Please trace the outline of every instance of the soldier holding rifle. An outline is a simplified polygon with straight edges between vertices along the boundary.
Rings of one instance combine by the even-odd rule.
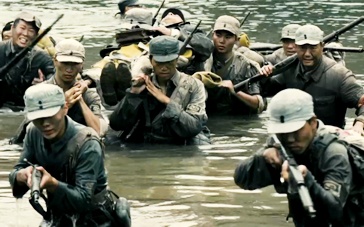
[[[316,116],[314,112],[314,100],[309,94],[298,89],[285,89],[272,98],[268,110],[269,119],[268,124],[268,133],[275,134],[268,138],[266,146],[249,158],[243,161],[236,167],[234,178],[236,184],[243,189],[252,190],[273,185],[278,193],[287,193],[289,208],[289,214],[297,227],[319,226],[324,227],[358,227],[364,225],[364,198],[362,193],[357,193],[351,189],[359,187],[363,189],[362,182],[357,186],[358,181],[353,180],[354,176],[349,158],[347,147],[342,143],[337,141],[332,142],[326,149],[321,149],[320,143],[323,130],[326,126]]]
[[[47,191],[47,212],[35,201],[30,201],[33,206],[44,218],[43,226],[130,226],[130,216],[124,211],[125,216],[120,215],[115,216],[113,211],[115,199],[109,192],[107,188],[107,175],[104,166],[104,153],[102,144],[98,134],[93,129],[77,123],[67,116],[68,107],[63,90],[57,85],[41,83],[27,89],[24,96],[24,100],[26,105],[27,117],[32,123],[27,128],[24,144],[24,149],[18,162],[10,174],[9,179],[14,197],[21,198],[31,188],[31,197],[34,193],[34,188],[42,189]],[[35,174],[34,167],[41,173],[41,179],[36,182],[31,173]],[[129,208],[124,198],[124,206],[119,211],[130,209]],[[30,165],[32,163],[38,167]]]
[[[0,75],[1,82],[0,83],[0,89],[1,93],[0,98],[0,106],[9,101],[11,105],[20,106],[24,106],[23,97],[25,90],[31,85],[50,78],[50,76],[54,74],[54,66],[51,57],[44,51],[37,47],[34,47],[31,51],[6,73],[4,75]],[[26,12],[21,12],[16,18],[12,26],[12,38],[6,41],[0,42],[0,68],[5,67],[19,52],[25,48],[37,37],[41,24],[40,20],[35,16]]]
[[[236,18],[227,15],[223,15],[216,20],[213,31],[213,36],[214,50],[212,55],[206,62],[205,67],[206,71],[210,71],[216,74],[222,78],[222,82],[220,86],[208,89],[208,95],[207,106],[208,114],[247,114],[251,113],[255,114],[263,111],[265,107],[265,102],[260,95],[260,89],[257,83],[250,84],[247,88],[235,92],[233,86],[238,83],[254,75],[259,71],[260,67],[258,63],[249,59],[242,54],[237,52],[233,49],[240,33],[240,23]]]
[[[348,69],[323,54],[324,43],[323,32],[319,27],[312,25],[304,25],[297,29],[295,36],[295,43],[297,47],[297,59],[283,72],[273,77],[267,78],[261,81],[263,96],[271,96],[286,88],[297,88],[307,92],[313,96],[315,111],[317,115],[324,123],[342,128],[345,126],[345,116],[347,108],[356,108],[358,115],[364,115],[364,92],[362,87],[356,83],[355,75]],[[359,116],[355,121],[354,125],[354,129],[362,134],[363,130],[363,116]],[[265,76],[271,74],[273,68],[271,65],[267,65],[262,68],[262,72]]]

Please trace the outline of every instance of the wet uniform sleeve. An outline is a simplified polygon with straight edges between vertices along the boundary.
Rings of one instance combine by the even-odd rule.
[[[143,110],[142,106],[143,99],[146,98],[144,94],[136,94],[130,93],[130,89],[127,89],[126,95],[118,104],[116,108],[112,113],[109,118],[109,124],[112,129],[117,131],[121,130],[125,130],[133,127],[142,113],[139,113]]]
[[[278,74],[272,77],[264,78],[259,82],[259,84],[261,88],[261,95],[264,97],[271,97],[273,96],[282,90],[283,90],[286,88],[286,84],[284,76],[284,74]]]
[[[340,88],[340,96],[343,100],[346,105],[350,108],[358,108],[358,104],[359,100],[364,93],[364,91],[362,87],[356,82],[356,79],[353,73],[349,70],[343,67],[338,70],[345,71],[343,70],[347,71],[344,73],[345,77],[342,81]]]
[[[318,184],[309,170],[305,178],[306,185],[314,202],[315,208],[318,212],[325,214],[331,222],[339,222],[343,217],[343,209],[349,194],[352,180],[352,172],[346,148],[344,145],[337,143],[331,143],[325,152],[319,167],[322,173],[323,179],[322,184]]]
[[[94,194],[97,181],[100,172],[104,171],[104,164],[102,154],[102,150],[100,145],[97,141],[93,140],[89,140],[81,148],[79,156],[77,160],[77,164],[75,172],[75,186],[70,185],[64,182],[59,181],[59,184],[57,188],[54,192],[53,199],[49,201],[49,207],[58,207],[70,213],[84,213],[92,209],[92,195]]]
[[[270,185],[274,185],[278,193],[284,193],[285,191],[282,185],[279,180],[280,178],[280,170],[274,168],[268,164],[263,156],[264,147],[255,154],[247,159],[243,160],[235,169],[234,178],[235,184],[241,188],[247,190],[253,190],[262,188]]]
[[[87,94],[83,97],[85,98],[85,102],[90,109],[94,114],[95,115],[99,117],[99,118],[103,118],[101,111],[101,99],[99,95],[98,95],[96,91],[88,89],[85,94]]]
[[[28,130],[27,131],[23,145],[23,151],[21,154],[17,164],[15,165],[13,170],[12,171],[9,175],[9,181],[12,188],[13,196],[16,198],[22,198],[23,196],[29,189],[27,185],[19,185],[16,180],[16,176],[19,170],[23,169],[28,167],[30,165],[28,163],[24,161],[24,157],[25,158],[31,163],[36,163],[34,152],[34,149],[29,148],[29,141],[31,141],[30,136],[31,132],[30,134]]]
[[[165,110],[162,114],[162,118],[166,119],[171,128],[175,133],[181,137],[186,138],[193,137],[200,133],[207,121],[207,116],[205,108],[206,94],[204,86],[200,80],[194,79],[190,101],[185,110],[182,107],[180,103],[176,103],[175,101],[171,99]]]

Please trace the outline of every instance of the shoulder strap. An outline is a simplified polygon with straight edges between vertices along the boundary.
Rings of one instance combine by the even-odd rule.
[[[66,151],[68,155],[68,160],[66,163],[66,170],[67,172],[66,177],[66,182],[69,183],[73,183],[73,177],[75,169],[77,163],[77,159],[79,155],[80,151],[82,147],[87,141],[91,140],[95,140],[99,142],[102,148],[103,156],[104,154],[104,145],[101,140],[97,133],[92,128],[88,127],[84,127],[75,134],[68,142],[66,146]],[[68,180],[70,180],[70,182],[67,181]]]

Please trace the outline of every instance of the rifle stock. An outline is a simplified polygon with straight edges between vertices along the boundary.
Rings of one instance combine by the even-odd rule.
[[[28,52],[34,48],[37,44],[52,28],[64,15],[65,14],[61,14],[55,21],[40,34],[26,47],[19,52],[15,57],[11,59],[9,63],[0,69],[0,77],[1,79],[8,73],[10,69],[18,63]]]
[[[301,200],[303,206],[307,212],[310,217],[313,218],[316,216],[316,212],[310,195],[301,172],[298,170],[296,161],[288,155],[284,147],[279,140],[275,134],[272,137],[275,143],[279,145],[280,145],[280,150],[281,154],[285,160],[287,160],[289,164],[289,168],[290,176],[291,176],[294,183],[297,187],[298,193]]]
[[[331,33],[323,38],[323,43],[326,43],[331,42],[338,38],[338,36],[339,36],[356,26],[364,21],[364,16],[362,16],[341,28]],[[288,68],[289,68],[292,63],[297,59],[297,54],[294,54],[273,66],[273,73],[269,76],[272,76],[280,73],[284,71]],[[259,74],[256,75],[239,83],[235,85],[234,86],[234,90],[236,91],[247,84],[247,83],[259,81],[261,79],[265,77],[266,76]]]

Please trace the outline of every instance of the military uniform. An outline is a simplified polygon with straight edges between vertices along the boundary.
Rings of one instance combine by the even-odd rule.
[[[167,96],[171,97],[171,102],[166,106],[157,100],[146,92],[139,94],[133,94],[127,91],[126,95],[110,116],[110,127],[115,130],[122,130],[129,134],[132,129],[132,133],[125,142],[141,142],[183,144],[198,144],[209,143],[209,138],[205,136],[207,128],[203,126],[207,123],[207,116],[205,110],[205,101],[206,99],[204,87],[201,81],[182,73],[178,72],[170,79],[167,89]],[[155,76],[152,76],[152,80],[155,86],[159,87]]]
[[[264,56],[264,58],[266,62],[270,62],[273,66],[274,65],[282,61],[288,57],[284,52],[284,49],[283,48],[279,48],[281,49],[276,50],[271,54]]]
[[[42,50],[38,47],[34,47],[32,50],[5,75],[1,75],[3,81],[0,83],[1,89],[1,105],[5,102],[10,102],[16,105],[20,106],[24,106],[23,97],[25,91],[28,87],[32,85],[33,79],[39,77],[38,70],[40,69],[44,75],[47,80],[53,75],[55,71],[52,59],[46,52]],[[0,67],[3,67],[9,63],[11,59],[15,57],[18,52],[15,49],[13,45],[11,39],[6,41],[0,42]]]
[[[347,148],[342,144],[338,142],[333,142],[324,152],[315,147],[316,141],[320,142],[320,136],[318,133],[309,149],[304,155],[294,157],[298,165],[305,165],[309,170],[305,178],[305,184],[309,191],[315,207],[317,214],[315,219],[311,219],[307,216],[297,193],[289,193],[288,185],[280,182],[280,169],[273,168],[270,164],[268,164],[263,156],[264,149],[259,150],[256,154],[240,163],[236,169],[234,177],[235,183],[243,189],[252,190],[265,187],[273,184],[278,193],[288,193],[287,197],[289,202],[289,215],[293,218],[295,225],[299,227],[310,226],[319,226],[326,227],[333,226],[358,227],[364,225],[364,219],[359,217],[364,214],[364,197],[360,194],[352,192],[353,184],[353,175],[348,155]],[[268,139],[266,147],[274,146],[272,140]],[[318,130],[322,130],[325,126],[320,120]]]
[[[333,60],[323,56],[320,64],[314,69],[312,71],[304,72],[303,67],[299,61],[295,62],[291,67],[283,73],[263,80],[262,85],[263,96],[272,96],[278,92],[286,88],[296,88],[305,91],[313,96],[315,107],[315,112],[318,118],[322,120],[325,124],[332,125],[342,128],[345,126],[345,116],[347,108],[358,108],[358,101],[364,93],[363,89],[360,85],[356,83],[355,75],[349,70],[343,66],[337,63]]]
[[[8,177],[13,189],[13,195],[17,198],[21,198],[29,189],[27,185],[21,186],[16,183],[16,175],[19,170],[27,167],[30,165],[22,159],[26,158],[29,162],[42,166],[54,177],[60,181],[57,190],[53,193],[47,193],[49,202],[48,207],[52,212],[55,217],[60,217],[66,214],[84,214],[92,210],[91,201],[93,195],[97,194],[106,189],[107,183],[107,178],[104,166],[102,150],[99,142],[95,140],[91,140],[85,143],[81,148],[79,157],[77,159],[76,174],[76,180],[72,186],[61,177],[65,177],[64,166],[68,161],[68,153],[64,151],[65,144],[75,136],[84,126],[76,123],[67,116],[67,127],[64,135],[61,140],[55,143],[51,143],[44,139],[40,131],[34,127],[32,123],[28,126],[22,153],[18,162]]]
[[[176,71],[166,83],[166,88],[165,96],[169,97],[170,101],[167,105],[158,100],[146,88],[139,93],[131,93],[130,91],[133,87],[127,90],[126,96],[120,102],[114,111],[110,116],[110,127],[115,130],[123,130],[124,138],[126,142],[140,142],[161,143],[184,144],[204,144],[209,143],[209,133],[206,126],[207,116],[205,110],[205,104],[206,98],[204,86],[201,81],[174,69]],[[177,40],[169,36],[160,36],[153,39],[150,44],[150,53],[154,61],[160,64],[173,62],[177,59],[179,51],[179,45]],[[157,79],[158,75],[152,74],[150,79],[156,88],[161,89]]]
[[[234,85],[247,79],[259,73],[259,67],[258,63],[251,60],[246,57],[240,53],[234,52],[233,56],[224,63],[214,60],[212,55],[205,65],[206,70],[215,73],[220,76],[224,80],[231,80]],[[241,101],[231,94],[228,89],[221,87],[215,87],[213,88],[207,88],[208,93],[207,106],[207,113],[225,113],[248,114],[254,114],[262,112],[265,108],[265,100],[259,96],[260,101],[260,105],[258,109],[254,110],[250,108]],[[252,83],[247,87],[242,90],[251,95],[260,95],[260,88],[258,83]]]
[[[34,201],[33,192],[30,200],[32,205],[43,217],[45,222],[54,226],[72,226],[73,217],[77,226],[98,226],[102,224],[108,224],[102,226],[117,226],[113,214],[113,206],[114,202],[107,189],[107,177],[104,165],[104,154],[102,144],[98,135],[93,129],[74,122],[70,117],[66,116],[65,97],[62,89],[55,85],[41,83],[26,90],[24,97],[28,119],[33,122],[28,125],[23,147],[23,151],[18,162],[9,176],[9,180],[12,187],[14,197],[21,198],[30,189],[25,182],[30,175],[26,174],[30,163],[40,166],[45,170],[38,169],[41,174],[41,181],[39,178],[39,187],[44,187],[47,192],[47,211],[39,212],[43,209]],[[54,132],[53,134],[44,133],[44,124],[42,119],[47,119]],[[32,177],[32,185],[37,183]]]

